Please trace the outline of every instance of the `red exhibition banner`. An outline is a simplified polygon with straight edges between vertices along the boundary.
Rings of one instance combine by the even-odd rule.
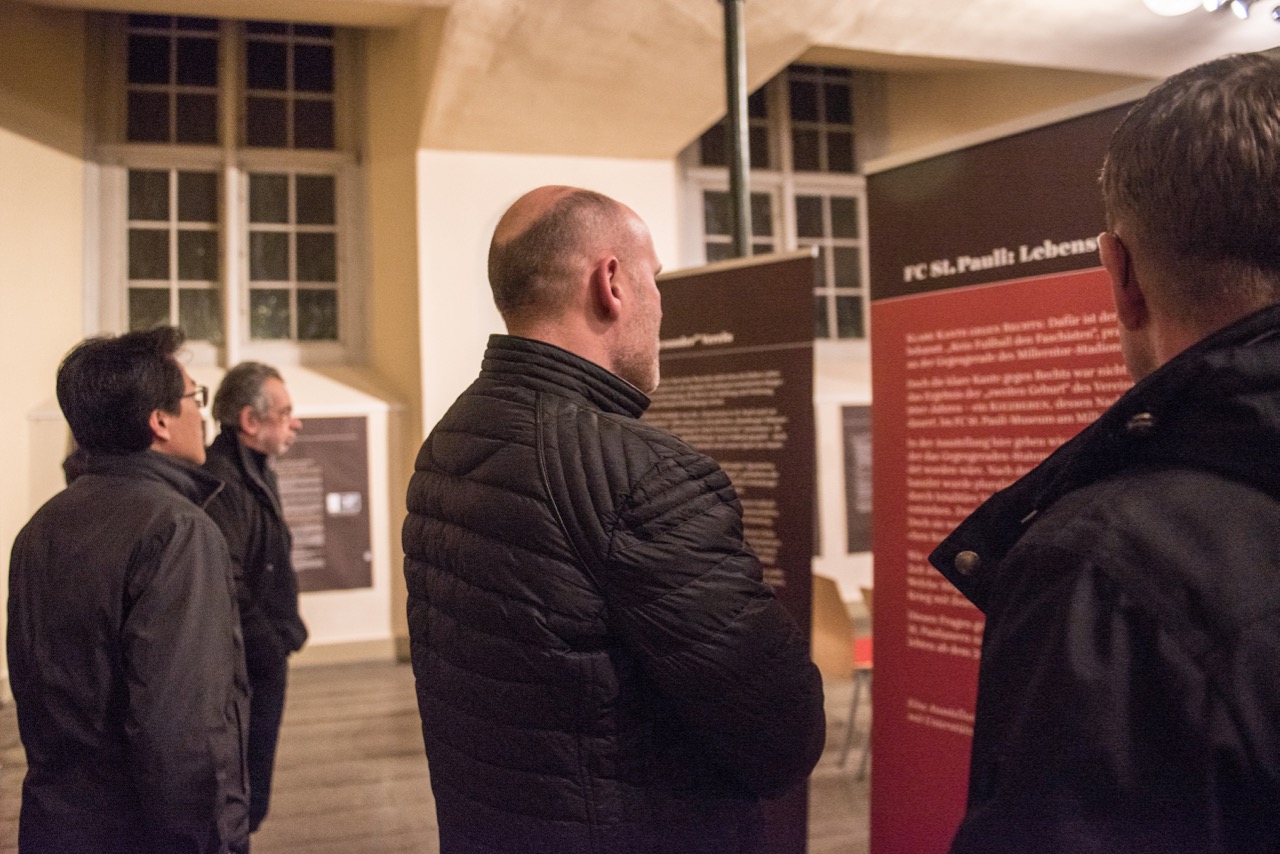
[[[941,854],[947,850],[964,811],[984,618],[927,560],[929,553],[981,502],[1025,473],[1093,420],[1132,384],[1123,363],[1108,277],[1098,264],[1096,235],[1104,228],[1096,177],[1109,135],[1124,111],[1112,108],[873,174],[868,181],[872,301],[874,620],[876,664],[874,689],[871,854]]]

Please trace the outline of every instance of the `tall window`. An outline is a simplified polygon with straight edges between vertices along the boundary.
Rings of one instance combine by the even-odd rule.
[[[119,96],[104,98],[97,149],[102,179],[102,323],[108,329],[142,329],[168,323],[179,325],[197,346],[292,347],[325,357],[344,358],[356,335],[352,289],[355,196],[358,178],[353,121],[353,35],[325,26],[133,14],[94,18],[101,27],[101,84]]]
[[[859,339],[866,336],[865,182],[860,173],[858,134],[864,130],[867,119],[857,110],[859,86],[875,84],[873,75],[844,69],[794,64],[751,96],[748,103],[751,174],[751,235],[754,254],[817,246],[820,272],[814,286],[816,338]],[[731,256],[732,230],[727,170],[728,148],[724,121],[709,130],[682,155],[690,204],[686,210],[696,216],[696,242],[702,256],[685,259],[694,263],[719,261]]]

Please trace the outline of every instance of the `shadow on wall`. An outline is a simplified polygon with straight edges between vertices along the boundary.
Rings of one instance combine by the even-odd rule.
[[[4,26],[0,28],[0,128],[78,158],[84,156],[86,16],[83,12],[51,9],[10,2],[3,11]]]

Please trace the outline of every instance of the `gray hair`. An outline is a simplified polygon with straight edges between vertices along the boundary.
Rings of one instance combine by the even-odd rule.
[[[212,408],[212,416],[223,427],[238,428],[241,410],[247,405],[260,417],[269,416],[271,401],[264,387],[268,378],[283,382],[282,375],[273,367],[259,362],[247,361],[235,366],[226,373],[214,397]]]

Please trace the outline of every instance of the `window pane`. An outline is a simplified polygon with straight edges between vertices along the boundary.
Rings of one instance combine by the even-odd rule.
[[[169,173],[164,171],[148,170],[128,170],[128,218],[134,220],[168,221],[169,216]]]
[[[192,144],[214,144],[218,143],[217,99],[215,95],[191,94],[178,94],[176,98],[177,104],[177,142]]]
[[[751,215],[751,231],[753,236],[768,236],[773,234],[772,209],[772,197],[765,193],[752,193],[750,197]]]
[[[828,148],[828,172],[851,173],[855,171],[854,163],[853,138],[851,133],[839,131],[828,132],[827,138]]]
[[[828,329],[829,320],[828,317],[828,301],[826,295],[816,295],[814,302],[814,335],[818,338],[827,338],[831,336]]]
[[[832,218],[832,236],[840,238],[858,238],[858,220],[857,199],[849,197],[832,196],[830,201]]]
[[[298,314],[298,340],[338,340],[337,294],[334,290],[324,290],[301,289],[297,292]]]
[[[297,148],[330,150],[334,148],[334,115],[332,102],[325,100],[299,100],[294,103],[295,124],[294,131],[294,144]]]
[[[250,279],[256,281],[289,281],[289,234],[281,232],[250,231]]]
[[[185,281],[217,281],[219,277],[218,235],[216,231],[200,231],[178,230],[178,279]]]
[[[861,298],[854,296],[842,296],[838,295],[835,297],[836,305],[837,335],[841,338],[864,338],[864,330],[861,309]]]
[[[297,280],[301,282],[337,282],[336,259],[336,236],[332,233],[298,233],[296,237],[297,255]]]
[[[797,171],[820,171],[819,150],[819,132],[812,130],[801,130],[797,129],[792,131],[793,161],[793,168]]]
[[[170,295],[168,289],[156,288],[130,288],[128,294],[129,329],[133,331],[150,329],[170,323],[169,303]]]
[[[179,220],[185,222],[214,223],[218,221],[218,174],[211,172],[180,172],[178,176],[178,202]]]
[[[828,262],[827,260],[829,252],[827,246],[818,246],[818,254],[815,273],[815,279],[814,284],[815,288],[828,288],[829,280]]]
[[[127,139],[131,142],[169,142],[170,103],[168,94],[161,92],[145,92],[129,91],[127,101]]]
[[[130,228],[128,237],[129,247],[129,280],[162,280],[166,281],[170,280],[169,255],[169,231],[159,229],[144,229]]]
[[[749,154],[750,166],[754,169],[768,169],[771,165],[768,127],[750,127],[749,132],[749,143],[750,149]]]
[[[734,256],[731,244],[718,242],[708,242],[706,245],[706,259],[707,263],[713,263],[734,258]]]
[[[255,223],[287,223],[289,218],[288,175],[259,173],[250,175],[249,188],[249,221]]]
[[[131,14],[128,17],[128,23],[130,27],[139,28],[160,28],[165,29],[169,28],[172,20],[170,16],[161,15]]]
[[[824,85],[825,117],[826,123],[852,125],[852,110],[851,87],[846,84],[829,82]]]
[[[216,40],[205,38],[178,38],[177,43],[177,84],[184,85],[213,87],[218,85],[218,44]]]
[[[286,104],[283,99],[275,98],[249,97],[246,101],[246,144],[250,146],[284,148],[287,144]]]
[[[700,139],[700,164],[704,166],[726,166],[728,162],[727,139],[727,130],[723,122],[712,127],[705,132]]]
[[[250,334],[252,339],[288,339],[290,335],[289,291],[283,289],[255,290],[250,291],[249,297],[250,307]]]
[[[208,340],[215,344],[222,344],[221,317],[219,292],[213,289],[199,289],[185,288],[179,290],[179,325],[190,340]]]
[[[284,35],[288,33],[288,25],[283,23],[252,21],[246,23],[246,32],[253,34],[271,34]]]
[[[812,82],[792,79],[789,84],[791,118],[796,121],[819,121],[818,90],[817,84]]]
[[[164,36],[141,35],[134,34],[128,37],[128,82],[132,84],[168,84],[170,80],[170,40]]]
[[[335,180],[333,175],[297,175],[296,180],[296,220],[298,224],[319,225],[336,224],[335,193]]]
[[[216,32],[218,28],[218,23],[217,19],[211,18],[181,16],[175,19],[175,27],[180,30],[191,31],[195,31]]]
[[[820,238],[824,236],[823,212],[822,207],[823,199],[819,196],[806,196],[796,195],[795,200],[797,232],[798,237]]]
[[[728,192],[714,191],[704,191],[703,196],[704,220],[704,234],[709,235],[731,235],[731,212],[729,196]]]
[[[297,44],[294,48],[294,88],[299,91],[328,93],[334,90],[333,47],[325,45]]]
[[[768,117],[768,104],[765,89],[762,87],[748,97],[748,117],[763,119]]]
[[[294,31],[295,35],[307,37],[332,39],[334,36],[334,30],[333,26],[321,25],[294,24]]]
[[[775,251],[773,243],[761,243],[757,242],[752,244],[752,251],[754,255],[761,255],[771,253]]]
[[[287,88],[287,45],[281,43],[250,40],[247,44],[246,56],[248,88],[283,91]]]
[[[861,288],[861,273],[859,259],[859,249],[852,247],[833,247],[834,273],[834,286],[840,288]]]

